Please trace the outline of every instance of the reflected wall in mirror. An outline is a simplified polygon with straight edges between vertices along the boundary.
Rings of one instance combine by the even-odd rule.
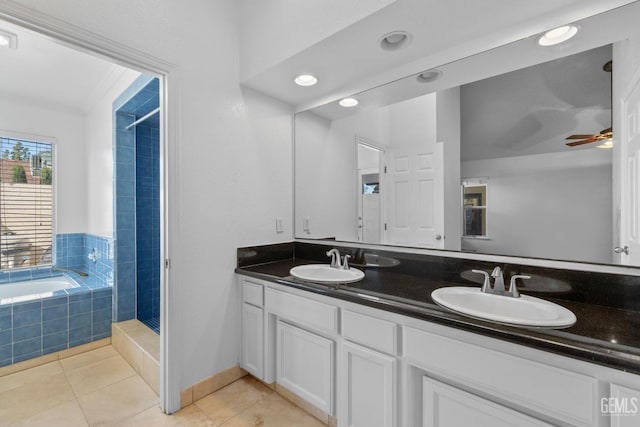
[[[637,235],[639,210],[635,166],[637,124],[621,117],[635,117],[635,87],[639,87],[640,39],[630,16],[637,16],[640,8],[637,3],[580,21],[581,36],[568,43],[551,49],[539,47],[532,37],[439,67],[439,80],[424,83],[415,75],[356,95],[361,104],[349,110],[330,103],[295,115],[295,180],[296,238],[325,239],[598,263],[620,263],[640,265],[640,248]],[[574,135],[595,135],[613,126],[613,149],[599,148],[601,141],[569,147],[567,137]],[[602,68],[613,59],[613,75]]]

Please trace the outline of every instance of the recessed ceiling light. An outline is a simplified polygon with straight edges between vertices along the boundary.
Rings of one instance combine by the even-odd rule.
[[[538,44],[542,46],[550,46],[558,44],[566,41],[570,39],[576,35],[578,31],[578,27],[575,25],[568,25],[560,27],[547,31],[538,39]]]
[[[440,78],[442,74],[442,71],[435,69],[431,70],[425,71],[416,76],[416,80],[421,83],[427,83],[432,82]]]
[[[343,107],[349,108],[357,106],[359,102],[357,99],[348,97],[350,98],[344,98],[339,101],[339,105]]]
[[[405,31],[394,31],[383,35],[379,40],[379,44],[382,49],[390,51],[393,50],[397,50],[407,46],[411,42],[412,38],[411,34]]]
[[[13,33],[4,30],[0,30],[0,48],[5,48],[16,49],[17,47],[17,35]]]
[[[314,75],[308,74],[302,74],[297,76],[294,80],[297,85],[302,86],[311,86],[315,85],[318,81],[318,80]]]

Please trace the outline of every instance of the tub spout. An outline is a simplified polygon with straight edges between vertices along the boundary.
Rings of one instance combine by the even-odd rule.
[[[78,270],[74,269],[62,268],[58,267],[54,267],[53,270],[57,271],[68,272],[73,272],[81,276],[82,277],[88,277],[88,273]]]

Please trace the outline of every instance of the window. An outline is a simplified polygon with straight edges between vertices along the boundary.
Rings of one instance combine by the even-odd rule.
[[[463,181],[463,236],[468,237],[487,237],[487,187],[486,180],[480,179],[472,179]]]
[[[53,147],[51,143],[34,141],[0,136],[0,270],[51,264],[53,225]]]

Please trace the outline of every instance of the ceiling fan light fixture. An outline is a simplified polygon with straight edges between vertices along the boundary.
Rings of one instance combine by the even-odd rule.
[[[564,42],[570,39],[576,35],[578,31],[578,25],[566,25],[545,32],[543,35],[538,38],[538,44],[542,46],[551,46],[559,44]]]
[[[613,148],[613,140],[610,138],[606,140],[601,144],[596,146],[598,147],[597,148],[609,149]]]

